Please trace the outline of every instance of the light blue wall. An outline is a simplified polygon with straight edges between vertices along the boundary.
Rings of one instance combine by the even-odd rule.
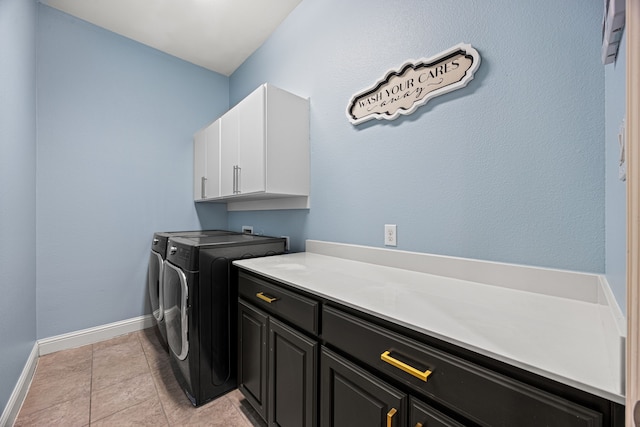
[[[376,246],[383,245],[383,225],[390,222],[398,225],[398,249],[601,273],[605,270],[604,69],[600,59],[602,4],[601,0],[517,2],[506,0],[458,2],[411,0],[391,4],[382,0],[304,0],[261,48],[231,76],[230,100],[233,105],[261,83],[268,82],[311,99],[311,210],[228,214],[230,228],[252,225],[266,234],[279,234],[287,230],[298,250],[306,238]],[[472,43],[483,59],[475,79],[466,88],[432,100],[412,115],[389,122],[374,121],[353,127],[344,114],[349,98],[407,60],[434,55],[460,42]]]
[[[609,283],[623,312],[626,313],[626,183],[619,180],[619,147],[618,136],[623,118],[626,113],[626,37],[623,36],[617,60],[615,64],[605,66],[605,82],[606,92],[605,99],[606,127],[605,140],[606,164],[606,276]]]
[[[2,243],[0,247],[0,368],[0,415],[4,409],[36,341],[36,307],[35,303],[36,285],[35,247],[36,243],[36,191],[35,178],[36,156],[36,91],[35,82],[36,48],[35,42],[36,2],[21,0],[0,0],[0,235]]]
[[[151,238],[154,231],[226,227],[227,219],[223,205],[194,206],[192,195],[192,134],[228,109],[228,78],[151,49],[45,6],[39,5],[37,81],[38,85],[37,250],[37,335],[42,338],[148,314],[146,275]]]
[[[267,42],[229,80],[28,0],[0,0],[0,216],[2,291],[0,309],[0,407],[4,407],[36,338],[42,338],[138,316],[148,311],[145,284],[149,241],[154,230],[253,226],[259,233],[292,236],[292,250],[303,250],[305,238],[382,246],[383,223],[397,223],[399,249],[606,273],[623,308],[623,184],[617,181],[615,136],[623,108],[622,63],[604,68],[599,59],[601,1],[463,2],[404,0],[400,6],[377,0],[304,0]],[[226,214],[222,205],[192,204],[192,134],[265,81],[311,98],[312,208],[308,211],[243,212]],[[345,110],[350,97],[408,59],[434,55],[460,42],[470,42],[482,55],[482,66],[468,87],[429,102],[415,113],[392,122],[370,122],[354,128],[346,119]]]

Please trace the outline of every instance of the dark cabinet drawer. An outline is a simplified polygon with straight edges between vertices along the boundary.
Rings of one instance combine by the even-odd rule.
[[[319,302],[287,290],[282,287],[242,272],[239,272],[238,291],[241,297],[269,313],[288,321],[296,326],[313,334],[317,335],[319,331]]]
[[[334,308],[325,306],[323,310],[322,338],[328,343],[416,391],[440,403],[466,418],[484,426],[517,426],[521,427],[556,426],[602,426],[602,414],[591,410],[559,397],[504,376],[411,339]]]

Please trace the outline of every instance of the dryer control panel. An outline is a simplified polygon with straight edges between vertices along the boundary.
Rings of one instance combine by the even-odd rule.
[[[198,247],[183,243],[179,241],[179,238],[170,238],[167,247],[167,253],[166,260],[186,271],[195,271],[197,268],[197,259]]]

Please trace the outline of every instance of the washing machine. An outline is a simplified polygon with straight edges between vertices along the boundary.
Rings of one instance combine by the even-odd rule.
[[[232,260],[281,254],[285,252],[285,239],[247,234],[196,237],[170,237],[163,273],[164,316],[172,370],[193,406],[199,406],[237,387],[237,270],[232,264]]]
[[[158,232],[154,233],[151,246],[151,250],[148,267],[148,290],[152,313],[155,319],[157,327],[164,344],[166,345],[166,329],[164,320],[163,299],[161,286],[163,269],[169,237],[173,236],[200,237],[231,234],[240,234],[229,231],[223,230],[206,230],[202,231],[187,231],[165,232]]]

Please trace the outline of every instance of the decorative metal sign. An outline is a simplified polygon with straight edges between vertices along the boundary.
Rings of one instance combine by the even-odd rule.
[[[366,89],[352,97],[347,109],[347,115],[350,121],[355,125],[374,118],[392,120],[397,118],[400,114],[409,115],[430,99],[464,87],[473,79],[474,75],[480,64],[480,57],[477,51],[469,44],[459,44],[431,58],[405,62],[399,69],[389,70],[383,79],[377,82],[373,87]]]

